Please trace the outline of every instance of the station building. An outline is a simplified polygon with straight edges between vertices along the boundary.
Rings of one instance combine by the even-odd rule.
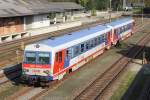
[[[43,27],[47,27],[51,25],[51,20],[49,17],[50,13],[55,12],[59,12],[59,16],[61,16],[63,20],[64,19],[64,15],[67,11],[68,14],[68,12],[72,14],[73,11],[77,11],[83,9],[83,7],[75,3],[69,2],[50,2],[47,0],[1,0],[0,3],[0,42],[4,41],[8,41],[10,40],[19,38],[27,36],[28,34],[26,31],[26,30],[39,28]],[[53,19],[56,21],[56,18]]]

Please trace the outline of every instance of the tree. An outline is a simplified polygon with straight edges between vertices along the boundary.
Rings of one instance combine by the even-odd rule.
[[[150,7],[150,0],[144,0],[145,6],[146,7]]]
[[[88,0],[79,0],[79,2],[82,6],[86,7],[88,2],[90,1]]]

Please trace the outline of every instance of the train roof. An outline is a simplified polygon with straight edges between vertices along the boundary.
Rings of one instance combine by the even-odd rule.
[[[72,32],[68,34],[58,37],[50,38],[52,39],[43,40],[27,46],[25,50],[30,50],[34,49],[31,47],[35,47],[38,43],[40,46],[41,47],[36,50],[40,50],[40,48],[44,49],[43,51],[45,51],[44,46],[46,48],[48,49],[46,50],[51,50],[51,48],[59,49],[60,48],[67,48],[74,45],[81,43],[91,38],[93,38],[101,34],[105,33],[109,31],[114,27],[117,27],[121,25],[126,24],[133,21],[131,18],[122,18],[124,19],[119,19],[103,25],[99,25],[92,27],[84,29],[74,32]],[[112,26],[111,28],[108,26]],[[98,34],[96,33],[101,32]]]
[[[108,31],[112,29],[106,26],[100,25],[99,25],[94,27],[88,28],[74,32],[72,32],[68,34],[58,37],[57,37],[50,39],[45,40],[35,43],[38,44],[42,44],[47,45],[51,47],[55,47],[69,42],[75,40],[79,39],[80,38],[88,36],[101,31]]]
[[[106,24],[107,25],[112,26],[115,27],[113,26],[118,26],[122,24],[122,25],[128,22],[130,22],[134,20],[130,17],[127,18],[125,18],[117,19],[111,22]]]

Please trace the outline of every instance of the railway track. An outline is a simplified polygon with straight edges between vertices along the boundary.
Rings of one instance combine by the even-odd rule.
[[[148,43],[150,39],[150,34],[147,36],[146,36],[136,44],[142,47],[138,48],[139,47],[132,47],[126,54],[126,55],[122,57],[108,69],[100,76],[91,84],[76,97],[75,100],[99,100],[101,95],[102,95],[109,85],[116,79],[132,60],[132,58],[134,58],[143,50],[144,46],[144,45]],[[131,57],[129,58],[128,58],[129,57]]]

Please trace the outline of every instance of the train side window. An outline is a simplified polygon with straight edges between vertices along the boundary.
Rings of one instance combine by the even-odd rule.
[[[81,52],[84,52],[84,44],[81,44]]]
[[[104,34],[102,35],[103,39],[103,42],[106,42],[106,34]]]
[[[90,41],[86,42],[86,50],[90,49],[89,48],[89,42]]]
[[[101,44],[101,36],[98,36],[98,44]]]
[[[59,52],[59,62],[62,62],[62,52]]]
[[[75,46],[74,49],[74,56],[77,56],[79,53],[79,46]]]
[[[56,55],[56,59],[54,59],[58,62],[62,62],[62,52],[57,52]]]
[[[58,53],[56,53],[56,59],[55,59],[58,63]]]
[[[125,32],[124,31],[124,27],[122,25],[121,30],[122,30],[121,33]]]
[[[94,38],[94,46],[97,46],[98,42],[98,38]]]
[[[128,24],[128,31],[130,28],[130,24]]]
[[[66,55],[67,59],[71,59],[72,57],[72,49],[70,48],[69,47],[66,51]]]
[[[119,29],[117,30],[119,35],[121,32],[121,28],[117,28]]]
[[[90,47],[91,49],[94,45],[94,41],[93,38],[90,42]]]

